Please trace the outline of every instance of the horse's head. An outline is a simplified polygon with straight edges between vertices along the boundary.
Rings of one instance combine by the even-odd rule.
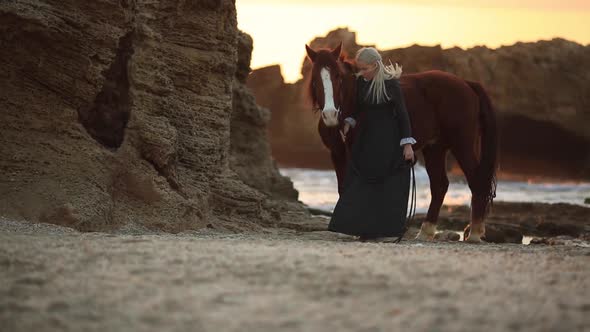
[[[339,116],[343,100],[343,79],[345,75],[342,65],[339,61],[342,45],[341,43],[335,50],[322,49],[315,51],[306,45],[307,54],[312,63],[311,78],[309,90],[312,102],[315,109],[320,110],[322,119],[325,125],[329,127],[334,127],[339,125]]]

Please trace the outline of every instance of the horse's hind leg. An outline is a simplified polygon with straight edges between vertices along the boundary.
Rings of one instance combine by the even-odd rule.
[[[479,141],[475,134],[473,137],[465,137],[456,144],[450,148],[452,152],[464,173],[472,194],[471,203],[471,219],[469,227],[470,231],[465,241],[476,243],[482,242],[481,238],[485,235],[484,217],[487,201],[486,195],[478,190],[478,186],[476,174],[479,163],[474,146]]]
[[[430,182],[431,200],[425,221],[422,223],[420,231],[416,237],[416,239],[423,240],[432,240],[435,234],[438,217],[444,198],[448,188],[449,182],[446,171],[446,159],[447,149],[438,144],[426,146],[422,151],[424,156],[426,170],[428,174]]]

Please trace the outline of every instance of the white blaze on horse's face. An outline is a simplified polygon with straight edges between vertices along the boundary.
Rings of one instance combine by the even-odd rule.
[[[331,127],[338,126],[338,118],[339,110],[335,108],[334,95],[334,91],[332,82],[329,70],[326,68],[322,68],[320,72],[323,84],[324,92],[324,107],[322,111],[322,118],[326,126]]]

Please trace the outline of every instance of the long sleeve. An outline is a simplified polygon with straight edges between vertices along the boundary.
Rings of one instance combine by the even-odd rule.
[[[416,140],[412,137],[410,121],[402,91],[398,80],[393,78],[392,91],[392,97],[396,109],[399,129],[402,138],[399,145],[411,144],[415,144]]]

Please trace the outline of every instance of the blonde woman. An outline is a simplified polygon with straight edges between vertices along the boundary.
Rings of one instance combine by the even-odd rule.
[[[357,107],[352,116],[346,119],[343,131],[343,138],[347,137],[350,127],[355,128],[355,137],[351,150],[351,158],[344,183],[344,189],[336,205],[329,227],[330,231],[359,236],[359,240],[388,240],[401,235],[405,226],[410,180],[408,163],[414,161],[414,152],[412,146],[416,141],[411,135],[411,126],[398,79],[402,75],[400,66],[385,65],[380,54],[375,48],[367,47],[359,50],[355,58],[358,69],[357,88]]]

